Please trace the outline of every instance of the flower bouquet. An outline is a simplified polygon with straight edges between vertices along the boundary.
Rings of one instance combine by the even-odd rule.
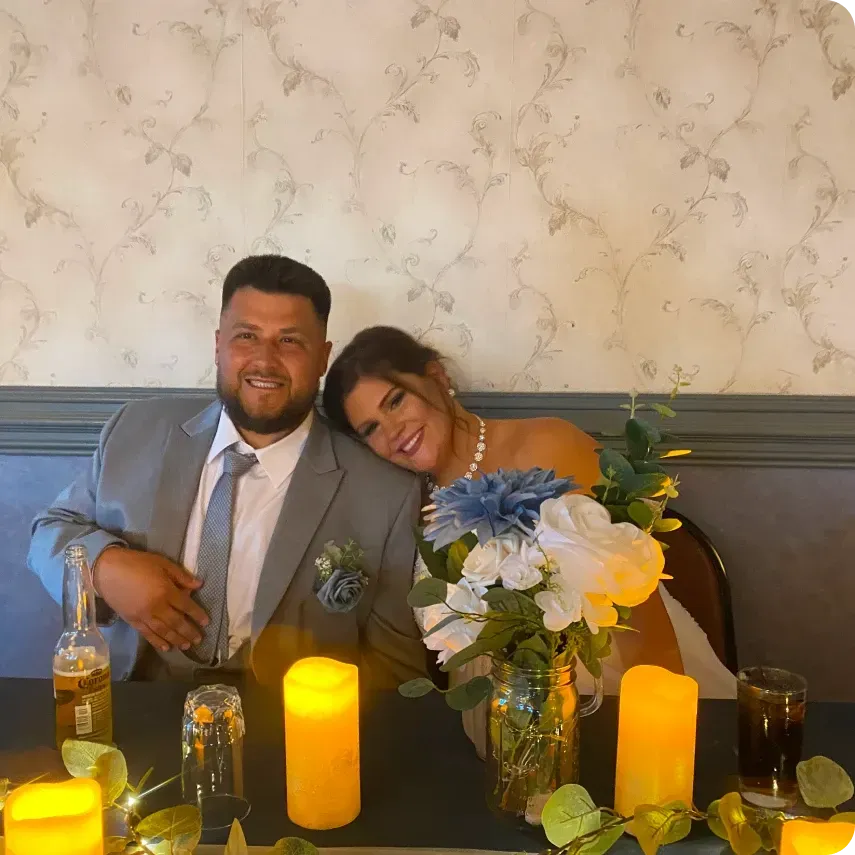
[[[631,610],[652,596],[664,575],[663,549],[652,533],[676,529],[680,522],[662,516],[668,499],[677,495],[677,479],[666,472],[661,460],[689,452],[659,450],[670,436],[637,414],[644,406],[633,396],[624,430],[625,450],[604,449],[600,453],[601,478],[590,496],[574,493],[575,483],[548,470],[500,471],[470,481],[463,479],[432,493],[424,530],[419,533],[419,550],[429,574],[415,584],[408,599],[411,606],[422,611],[426,647],[437,652],[442,671],[451,672],[485,654],[493,659],[493,679],[478,675],[445,691],[447,703],[456,710],[469,710],[491,696],[488,731],[488,798],[495,809],[536,824],[545,801],[557,787],[578,780],[578,717],[599,706],[599,699],[581,710],[575,685],[575,664],[578,659],[595,679],[602,674],[602,660],[611,653],[611,633],[629,630]],[[424,677],[401,686],[401,694],[415,698],[437,688]],[[675,416],[669,406],[650,404],[662,419]]]

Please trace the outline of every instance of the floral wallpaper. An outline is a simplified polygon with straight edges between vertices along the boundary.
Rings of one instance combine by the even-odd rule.
[[[222,277],[234,261],[250,252],[285,252],[318,268],[334,289],[331,337],[340,346],[359,328],[379,321],[401,325],[443,349],[470,388],[515,391],[665,389],[676,370],[699,392],[855,394],[855,156],[855,25],[843,7],[824,0],[72,0],[0,0],[0,384],[207,386],[213,382],[212,346]]]

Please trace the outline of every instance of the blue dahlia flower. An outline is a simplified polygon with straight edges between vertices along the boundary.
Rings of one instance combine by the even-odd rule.
[[[524,536],[530,535],[538,523],[540,506],[545,500],[557,497],[578,487],[570,478],[555,478],[555,471],[533,468],[526,472],[500,469],[477,480],[459,479],[448,487],[432,492],[432,503],[423,538],[434,543],[434,550],[446,547],[468,532],[475,532],[482,546],[492,538],[514,529]]]

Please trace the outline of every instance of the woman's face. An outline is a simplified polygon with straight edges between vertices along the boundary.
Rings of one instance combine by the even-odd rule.
[[[420,473],[432,473],[451,447],[453,427],[449,404],[444,398],[448,393],[441,379],[402,373],[399,383],[382,378],[362,377],[343,403],[349,423],[361,439],[378,455],[401,467]]]

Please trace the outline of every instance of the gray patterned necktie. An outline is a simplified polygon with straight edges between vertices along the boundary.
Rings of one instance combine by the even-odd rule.
[[[229,620],[227,602],[227,582],[232,533],[234,498],[237,479],[257,463],[256,455],[244,455],[229,447],[225,452],[222,472],[214,488],[207,509],[202,530],[196,567],[196,576],[205,585],[193,595],[197,602],[209,615],[210,623],[203,631],[202,641],[192,648],[193,657],[202,664],[214,664],[225,661],[228,657],[228,637]]]

